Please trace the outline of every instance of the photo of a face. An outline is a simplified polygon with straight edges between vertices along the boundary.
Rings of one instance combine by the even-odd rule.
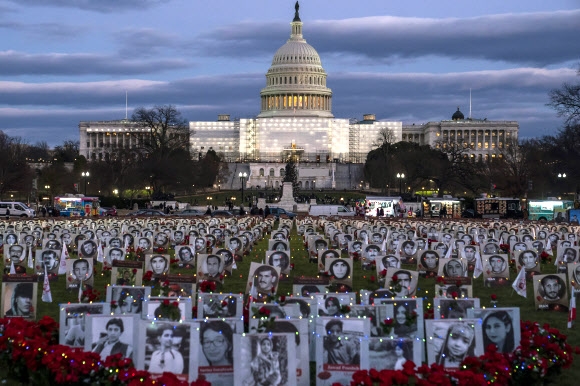
[[[564,312],[568,312],[568,293],[565,278],[565,274],[548,274],[546,275],[535,275],[533,283],[534,283],[535,301],[537,309]]]
[[[518,260],[520,266],[524,268],[528,271],[533,270],[538,266],[538,257],[536,252],[532,250],[525,250],[520,252]]]
[[[153,255],[145,257],[148,261],[146,271],[152,271],[154,275],[163,275],[169,273],[169,256],[165,255]]]

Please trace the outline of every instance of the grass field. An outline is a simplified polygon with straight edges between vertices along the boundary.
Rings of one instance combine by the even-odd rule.
[[[561,313],[535,310],[532,284],[528,282],[527,299],[515,294],[511,287],[495,288],[487,288],[483,286],[483,281],[481,277],[473,281],[473,295],[481,299],[481,306],[490,306],[490,297],[492,293],[497,295],[498,307],[520,307],[522,320],[536,321],[540,323],[548,323],[568,336],[568,343],[574,346],[580,346],[579,324],[570,329],[567,328],[567,313]],[[309,262],[308,254],[304,247],[302,239],[294,229],[291,234],[291,257],[295,267],[290,276],[290,280],[280,282],[278,293],[291,295],[293,277],[307,276],[312,277],[318,274],[317,265]],[[237,267],[232,276],[226,278],[223,288],[224,292],[240,293],[245,288],[250,262],[261,262],[265,255],[267,244],[267,237],[258,243],[242,262],[238,262]],[[39,286],[37,316],[47,315],[58,320],[59,314],[58,303],[77,302],[78,290],[69,291],[65,289],[64,277],[59,277],[58,281],[51,283],[53,303],[45,303],[41,301],[42,282]],[[370,276],[375,274],[370,271],[364,271],[357,267],[353,274],[353,285],[356,290],[366,289],[371,290],[377,289],[378,285],[370,280]],[[420,278],[416,295],[423,298],[425,306],[432,304],[435,284],[435,279]],[[576,385],[580,376],[580,365],[577,361],[573,366],[562,374],[559,380],[558,385]],[[103,302],[110,277],[110,272],[101,273],[101,268],[97,266],[97,272],[94,283],[94,288],[100,292]],[[553,273],[557,270],[552,263],[542,265],[542,273]],[[172,266],[171,273],[193,274],[191,271],[177,269]],[[512,280],[516,274],[513,269],[510,273]],[[414,270],[415,266],[403,267]],[[153,295],[158,293],[154,288]]]

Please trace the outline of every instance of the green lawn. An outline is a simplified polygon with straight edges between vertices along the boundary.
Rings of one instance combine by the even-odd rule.
[[[568,336],[568,343],[574,346],[580,346],[580,323],[571,329],[567,329],[567,313],[559,313],[535,310],[531,283],[528,283],[528,297],[524,298],[516,294],[511,287],[497,288],[492,289],[484,287],[482,277],[473,281],[473,295],[481,299],[481,306],[490,306],[490,296],[493,292],[497,295],[500,307],[520,307],[522,320],[529,320],[541,323],[548,323]],[[237,264],[238,268],[231,277],[226,278],[223,291],[237,293],[244,290],[246,284],[249,267],[251,262],[261,262],[264,257],[267,246],[267,240],[263,239],[255,246],[248,256],[244,256],[244,261]],[[51,284],[53,303],[45,303],[41,301],[42,283],[39,284],[38,302],[37,306],[38,316],[47,315],[58,320],[59,314],[58,303],[77,302],[78,290],[69,291],[65,289],[64,275]],[[310,263],[301,237],[293,230],[291,237],[291,248],[292,262],[296,265],[290,277],[307,276],[317,276],[317,264]],[[369,277],[375,273],[355,269],[353,279],[354,288],[358,290],[363,289],[373,290],[379,287],[371,281]],[[418,287],[417,296],[424,297],[424,305],[432,303],[434,291],[435,280],[420,278]],[[559,385],[576,385],[580,376],[580,364],[575,363],[572,367],[564,372],[559,380]],[[98,267],[93,287],[101,293],[101,300],[105,299],[106,287],[110,279],[110,272],[101,273],[100,267]],[[280,294],[291,294],[292,286],[292,280],[280,282],[279,289]],[[542,266],[542,273],[553,273],[557,269],[550,263]],[[172,267],[171,273],[188,272]],[[512,269],[511,278],[515,278],[515,273]],[[154,289],[151,294],[155,295],[159,292]],[[415,267],[405,267],[409,269],[415,269]]]

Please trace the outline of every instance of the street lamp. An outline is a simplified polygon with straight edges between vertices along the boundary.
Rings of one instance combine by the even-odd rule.
[[[86,197],[87,191],[87,181],[90,175],[88,171],[84,172],[82,172],[81,175],[84,179],[84,194]]]
[[[238,176],[239,176],[241,183],[242,201],[241,199],[243,205],[244,202],[244,189],[245,181],[247,177],[248,176],[246,172],[239,172]]]
[[[44,187],[48,194],[49,198],[49,206],[51,203],[51,198],[50,189],[50,185],[45,185]]]
[[[396,177],[399,179],[399,195],[403,194],[402,193],[402,181],[405,177],[404,173],[397,173]]]
[[[558,173],[557,177],[560,179],[565,179],[567,177],[566,174],[567,173]],[[561,186],[564,184],[560,184]],[[564,194],[566,193],[565,191]]]

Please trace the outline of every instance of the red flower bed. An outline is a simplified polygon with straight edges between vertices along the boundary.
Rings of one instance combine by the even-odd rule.
[[[566,341],[566,336],[548,325],[541,326],[536,322],[521,322],[521,345],[512,353],[500,354],[494,345],[487,346],[485,354],[479,357],[469,357],[464,360],[458,370],[450,370],[436,364],[429,366],[425,364],[417,368],[412,361],[405,362],[403,370],[361,370],[353,373],[351,386],[363,385],[368,386],[407,385],[412,384],[421,386],[433,385],[448,386],[521,385],[531,386],[542,385],[555,381],[555,376],[559,375],[562,369],[570,368],[573,361],[573,349]]]
[[[168,373],[152,375],[148,371],[136,370],[131,359],[122,359],[120,354],[110,356],[103,362],[99,354],[58,344],[58,324],[49,317],[45,316],[37,322],[29,321],[22,318],[10,318],[0,319],[0,367],[6,372],[3,376],[23,384],[62,385],[78,384],[109,385],[150,385],[185,386],[191,384],[179,380],[174,374]],[[192,386],[211,386],[203,377],[191,383]]]

